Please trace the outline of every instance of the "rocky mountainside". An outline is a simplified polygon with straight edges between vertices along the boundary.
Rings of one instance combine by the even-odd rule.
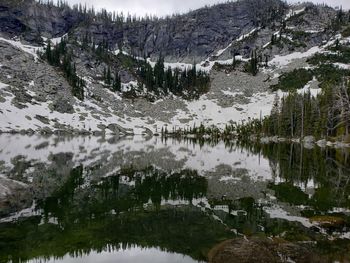
[[[29,0],[2,1],[0,7],[0,129],[4,132],[81,133],[103,134],[107,133],[120,134],[143,133],[149,135],[165,127],[171,130],[202,124],[223,127],[227,124],[270,114],[275,94],[270,87],[279,83],[279,76],[296,68],[308,67],[307,58],[324,51],[336,41],[348,42],[345,34],[341,35],[349,14],[328,7],[309,4],[290,6],[279,0],[244,0],[207,7],[181,15],[164,18],[139,18],[89,10],[82,6],[71,7],[61,2],[58,6]],[[167,83],[168,78],[172,81],[183,81],[188,87],[177,92],[169,88],[174,85]],[[198,80],[210,75],[210,89],[200,87]],[[74,96],[76,87],[80,87],[82,96]],[[317,79],[309,85],[317,89]],[[121,83],[118,89],[114,84],[119,78]],[[193,70],[199,72],[197,77],[193,75]]]
[[[32,0],[6,1],[0,5],[1,15],[0,19],[2,26],[0,31],[10,37],[19,36],[30,42],[40,41],[40,36],[52,38],[60,36],[69,31],[76,37],[81,38],[87,34],[95,40],[97,44],[105,40],[112,46],[121,45],[141,57],[145,56],[158,57],[160,53],[167,58],[175,60],[189,60],[191,64],[193,60],[202,61],[217,50],[225,47],[234,40],[258,26],[265,26],[273,22],[280,21],[287,11],[287,7],[283,2],[276,0],[248,0],[217,5],[200,9],[187,14],[164,18],[137,19],[133,17],[125,17],[126,21],[122,22],[105,13],[96,14],[93,10],[87,10],[83,7],[72,9],[63,4],[59,7],[50,5],[40,4]]]
[[[127,21],[121,22],[119,17],[113,19],[112,14],[98,13],[92,10],[87,10],[82,7],[73,9],[63,4],[59,7],[51,5],[40,4],[33,0],[11,1],[0,4],[1,15],[0,20],[2,24],[0,29],[2,33],[9,37],[19,36],[23,39],[33,43],[41,43],[41,36],[48,38],[59,37],[68,32],[80,39],[88,35],[98,44],[105,40],[110,46],[116,48],[120,46],[131,53],[141,57],[157,58],[161,54],[169,61],[188,61],[189,63],[202,61],[219,50],[223,49],[243,35],[248,33],[257,28],[262,30],[261,35],[280,27],[284,17],[288,14],[289,8],[284,2],[277,0],[246,0],[207,7],[186,14],[163,18],[150,18],[122,17]],[[334,9],[309,5],[307,15],[300,21],[296,19],[290,22],[300,30],[307,29],[311,31],[324,31],[336,14]],[[247,46],[237,46],[240,50],[248,49],[248,55],[254,44],[259,45],[262,40],[260,35],[258,42],[252,35],[251,43]],[[270,33],[267,38],[271,37]]]

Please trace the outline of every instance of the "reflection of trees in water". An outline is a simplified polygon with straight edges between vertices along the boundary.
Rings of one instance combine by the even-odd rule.
[[[298,144],[279,143],[277,144],[265,144],[261,145],[255,144],[244,144],[243,147],[256,154],[260,154],[269,160],[272,174],[277,181],[284,181],[276,186],[274,182],[269,186],[275,191],[277,196],[281,201],[285,201],[297,205],[303,204],[312,206],[318,210],[326,211],[334,207],[350,207],[350,201],[348,197],[350,194],[350,152],[344,149],[325,148],[315,147],[311,149],[307,149]],[[311,186],[316,190],[310,199],[300,190]]]
[[[283,235],[283,239],[292,241],[324,239],[321,234],[313,232],[313,230],[304,227],[300,223],[276,218],[271,218],[265,211],[263,207],[267,205],[250,197],[234,200],[211,200],[210,202],[214,209],[215,213],[229,228],[237,230],[240,236],[244,235],[247,236],[266,236],[270,237]],[[217,208],[226,208],[228,212],[223,211]]]
[[[121,245],[125,248],[135,246],[144,248],[159,247],[161,250],[185,254],[199,260],[204,260],[209,249],[221,240],[232,237],[232,233],[219,222],[206,215],[198,209],[174,208],[169,207],[158,210],[141,211],[131,211],[116,215],[108,215],[67,222],[64,226],[51,224],[40,224],[41,218],[37,216],[25,219],[15,224],[6,223],[0,225],[0,262],[6,262],[9,256],[16,262],[37,257],[52,257],[59,258],[68,253],[72,255],[86,255],[93,251],[102,252],[107,246],[112,250],[118,250]]]
[[[106,214],[114,210],[115,213],[120,213],[126,211],[142,209],[145,204],[151,203],[158,208],[163,200],[185,200],[189,202],[195,198],[200,198],[205,196],[207,189],[207,180],[203,177],[199,176],[196,171],[186,170],[170,174],[151,167],[141,171],[137,171],[130,169],[125,169],[116,175],[104,178],[99,182],[93,183],[88,187],[82,187],[84,183],[82,172],[82,166],[72,170],[70,178],[50,197],[39,202],[39,208],[43,209],[45,215],[49,215],[57,217],[59,221],[69,221],[77,217],[88,217]]]
[[[71,171],[69,179],[50,197],[37,202],[37,209],[43,211],[42,216],[35,216],[23,219],[15,223],[0,224],[0,262],[6,262],[10,254],[14,262],[37,257],[62,257],[68,253],[75,255],[87,254],[92,251],[101,251],[107,247],[113,250],[119,249],[122,244],[125,248],[135,245],[143,247],[159,247],[165,250],[189,255],[196,259],[205,259],[207,251],[223,238],[228,238],[233,235],[221,223],[204,213],[199,208],[191,206],[160,206],[162,199],[175,200],[179,199],[188,201],[205,196],[207,189],[207,182],[205,178],[200,176],[194,171],[186,170],[175,173],[169,174],[151,167],[141,171],[137,171],[130,169],[124,170],[114,176],[106,178],[99,182],[89,184],[83,180],[83,167],[77,167]],[[154,205],[143,206],[151,200]],[[58,224],[47,224],[54,221]]]

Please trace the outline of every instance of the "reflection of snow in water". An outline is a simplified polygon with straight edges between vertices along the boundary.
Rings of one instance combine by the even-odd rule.
[[[269,214],[270,218],[284,219],[288,221],[294,222],[298,222],[302,224],[304,226],[309,228],[315,225],[309,221],[309,219],[302,217],[298,216],[294,216],[290,215],[280,207],[276,206],[271,206],[273,207],[264,207],[264,211],[268,214]]]
[[[65,138],[52,136],[50,137],[19,135],[0,135],[0,158],[4,163],[7,170],[14,167],[12,160],[16,157],[20,156],[24,157],[26,161],[32,161],[32,163],[50,163],[50,155],[62,153],[73,153],[73,163],[88,166],[101,160],[102,156],[110,156],[114,153],[120,151],[124,153],[132,153],[134,157],[145,158],[147,154],[155,156],[162,151],[172,156],[174,161],[183,161],[184,165],[178,169],[189,169],[196,170],[202,175],[210,171],[215,171],[216,167],[223,164],[232,167],[232,169],[242,168],[248,170],[253,180],[267,180],[271,179],[271,173],[268,160],[260,156],[252,154],[241,148],[226,148],[223,142],[213,146],[206,145],[202,146],[196,144],[181,142],[176,142],[169,139],[167,143],[163,143],[160,139],[155,137],[150,140],[146,140],[140,136],[133,139],[125,139],[114,142],[110,142],[99,137],[83,137]],[[223,175],[223,180],[229,180],[229,175]],[[119,167],[114,167],[114,171],[109,171],[112,174],[117,171]],[[0,169],[0,174],[4,174],[6,169]],[[160,168],[166,169],[166,163]],[[33,168],[29,168],[28,172],[33,172]],[[160,158],[165,158],[163,154]],[[129,162],[133,160],[124,160]]]

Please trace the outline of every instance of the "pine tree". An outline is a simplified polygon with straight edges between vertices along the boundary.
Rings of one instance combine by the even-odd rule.
[[[110,67],[108,67],[106,75],[105,81],[107,85],[111,85],[111,82],[112,80]]]
[[[117,92],[121,92],[121,79],[118,73],[115,73],[115,77],[113,83],[113,91]]]
[[[45,54],[47,60],[51,65],[52,61],[52,53],[51,46],[51,42],[49,39],[48,41]]]

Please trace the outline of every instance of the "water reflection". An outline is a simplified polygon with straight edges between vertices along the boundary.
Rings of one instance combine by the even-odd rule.
[[[152,139],[146,141],[140,138],[119,141],[93,137],[73,138],[10,136],[0,136],[1,176],[0,185],[8,192],[0,198],[0,262],[51,259],[59,258],[58,262],[82,262],[110,260],[114,262],[139,262],[131,255],[139,255],[143,262],[155,262],[166,257],[166,262],[183,262],[206,261],[209,249],[224,240],[244,236],[275,237],[292,242],[311,242],[316,253],[331,261],[345,259],[350,247],[350,192],[349,183],[350,177],[348,152],[334,149],[305,149],[296,144],[275,144],[263,145],[213,141],[203,142]],[[7,144],[14,139],[18,145],[15,150]]]
[[[93,251],[88,254],[84,255],[65,255],[64,257],[55,259],[36,259],[28,261],[30,263],[57,263],[61,262],[68,263],[94,263],[98,262],[103,263],[145,263],[143,262],[162,263],[166,262],[169,263],[201,263],[187,256],[182,255],[174,253],[164,252],[157,248],[144,249],[139,247],[133,247],[131,248],[125,248],[117,250],[107,249],[103,251]]]

